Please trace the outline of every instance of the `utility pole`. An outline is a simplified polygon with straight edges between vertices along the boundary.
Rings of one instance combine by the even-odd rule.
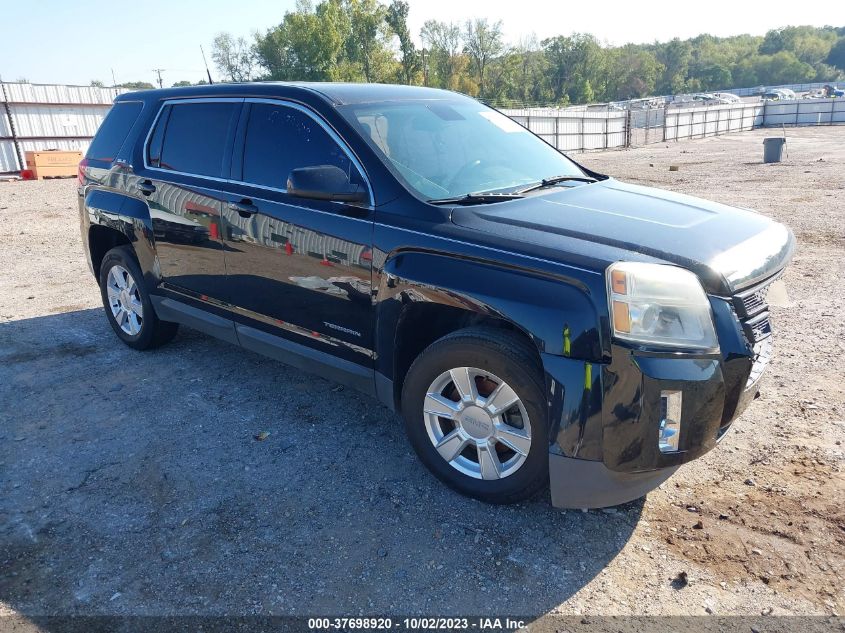
[[[162,78],[161,73],[165,71],[167,69],[163,69],[157,68],[151,71],[157,73],[159,88],[163,88],[163,82]]]
[[[113,69],[112,67],[111,71],[113,82],[112,86],[113,88],[116,87],[116,81],[115,74]]]

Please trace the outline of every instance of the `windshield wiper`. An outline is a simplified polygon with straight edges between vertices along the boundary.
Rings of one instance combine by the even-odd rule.
[[[426,202],[436,205],[457,204],[484,204],[493,203],[522,198],[524,197],[521,192],[500,193],[490,192],[484,193],[471,193],[460,196],[435,199],[431,199]]]
[[[568,181],[573,181],[589,183],[598,182],[595,178],[566,175],[562,175],[543,179],[543,180],[538,183],[532,185],[526,188],[517,191],[516,193],[522,194]]]

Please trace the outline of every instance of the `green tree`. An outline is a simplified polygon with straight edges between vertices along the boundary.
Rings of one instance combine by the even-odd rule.
[[[762,84],[757,74],[752,58],[747,58],[737,62],[732,71],[732,76],[734,81],[734,85],[738,87],[755,87]]]
[[[535,35],[527,37],[523,37],[512,50],[511,57],[517,65],[517,70],[507,92],[508,97],[522,103],[535,103],[550,102],[551,94],[548,81],[549,69],[548,61]]]
[[[349,18],[350,30],[347,42],[348,55],[351,62],[359,64],[365,81],[370,82],[388,79],[386,70],[391,60],[386,45],[387,22],[386,24],[387,11],[386,7],[375,0],[346,0]]]
[[[354,79],[345,50],[351,31],[347,13],[339,0],[326,0],[317,5],[316,9],[306,0],[298,0],[296,10],[285,13],[283,20],[278,26],[256,36],[255,53],[260,66],[266,70],[266,80],[286,80],[335,81],[343,79]]]
[[[485,80],[485,93],[484,98],[486,102],[503,106],[509,106],[517,102],[522,103],[526,101],[517,91],[521,83],[519,78],[521,62],[519,55],[514,50],[508,50],[491,62],[486,69]]]
[[[664,69],[652,51],[643,48],[632,44],[613,49],[609,71],[608,100],[619,100],[639,98],[655,94],[656,79]]]
[[[689,65],[692,58],[692,45],[688,40],[682,41],[677,37],[663,45],[658,45],[655,52],[657,60],[662,64],[664,68],[657,85],[657,91],[662,94],[676,94],[685,91],[689,70]]]
[[[783,29],[775,29],[767,32],[764,39],[759,48],[759,53],[769,55],[785,50],[788,50],[790,46],[791,33]]]
[[[524,38],[511,47],[502,34],[501,25],[480,17],[461,25],[428,19],[420,31],[422,47],[416,48],[408,27],[409,0],[313,0],[298,0],[295,10],[286,12],[278,25],[256,36],[252,44],[222,33],[215,49],[215,63],[229,80],[247,79],[261,72],[263,79],[329,81],[391,81],[423,84],[455,90],[500,103],[565,104],[615,100],[665,94],[814,81],[837,81],[845,77],[845,27],[790,26],[768,32],[765,36],[743,35],[722,38],[704,34],[689,39],[639,45],[604,46],[588,32],[555,36],[538,43],[536,38]]]
[[[118,87],[125,88],[132,90],[136,90],[153,89],[154,87],[152,83],[139,81],[133,82],[125,82],[118,85]]]
[[[768,31],[760,46],[759,53],[766,55],[772,55],[782,51],[791,52],[800,61],[812,65],[823,61],[828,55],[837,38],[837,32],[830,27],[818,28],[807,26],[789,26],[780,29]]]
[[[579,78],[575,83],[570,94],[575,103],[591,103],[595,101],[595,95],[589,79],[583,78]]]
[[[845,36],[841,36],[832,47],[826,59],[826,63],[840,70],[845,71]]]
[[[485,71],[492,60],[501,55],[505,48],[502,32],[502,23],[499,21],[491,25],[486,18],[477,18],[466,22],[463,36],[464,42],[464,51],[468,55],[478,86],[480,96],[485,97]]]
[[[575,93],[582,92],[585,82],[589,82],[592,90],[604,95],[607,84],[607,53],[593,35],[576,33],[570,36],[559,36],[544,40],[542,43],[549,69],[549,78],[552,95],[555,102],[563,100],[575,101]]]
[[[93,87],[101,88],[105,87],[104,83],[102,81],[98,80],[92,80],[90,84],[92,88]]]
[[[710,64],[701,70],[698,78],[701,85],[700,89],[707,90],[729,89],[732,84],[732,75],[729,69],[720,64]]]
[[[761,84],[772,85],[809,82],[816,77],[816,71],[812,66],[801,61],[790,51],[783,50],[771,55],[760,55],[754,61],[754,70]]]
[[[462,41],[460,28],[455,24],[442,22],[435,20],[427,20],[421,30],[421,38],[428,53],[428,64],[426,75],[428,85],[444,88],[455,89],[460,83],[459,73],[466,64],[460,59]]]
[[[399,41],[401,76],[402,83],[411,84],[415,82],[417,75],[421,69],[421,58],[415,46],[408,27],[407,20],[410,6],[406,0],[393,0],[388,7],[385,19],[388,25]]]
[[[187,87],[193,85],[190,81],[182,80],[176,82],[172,84],[172,87]]]
[[[251,81],[255,65],[255,54],[253,48],[243,37],[235,38],[227,33],[220,33],[213,39],[211,56],[219,71],[229,80],[233,82]]]

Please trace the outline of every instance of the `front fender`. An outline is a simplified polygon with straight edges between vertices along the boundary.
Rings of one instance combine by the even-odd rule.
[[[600,329],[601,317],[591,296],[589,285],[575,279],[569,280],[543,273],[481,260],[420,251],[401,251],[387,258],[382,268],[378,285],[377,336],[377,371],[392,377],[391,368],[382,364],[388,362],[396,345],[394,338],[405,312],[421,303],[435,304],[509,322],[533,340],[544,369],[550,426],[550,443],[552,450],[568,456],[581,456],[593,459],[601,459],[601,365],[592,365],[601,362],[602,352]]]
[[[392,320],[398,319],[402,306],[417,302],[433,302],[505,320],[527,333],[541,353],[591,360],[601,359],[599,314],[586,286],[569,283],[549,275],[501,265],[492,262],[417,251],[402,251],[389,257],[382,268],[378,289],[378,332],[394,332]]]

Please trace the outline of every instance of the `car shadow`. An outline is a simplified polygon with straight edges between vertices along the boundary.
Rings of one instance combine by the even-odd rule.
[[[0,508],[0,601],[22,617],[86,614],[174,615],[178,614],[231,615],[404,614],[540,616],[551,611],[598,576],[629,539],[643,509],[641,500],[609,512],[562,511],[551,508],[547,492],[537,500],[510,506],[492,506],[462,497],[437,482],[416,459],[397,417],[366,396],[184,328],[169,346],[150,352],[135,352],[116,340],[100,308],[0,323]]]

